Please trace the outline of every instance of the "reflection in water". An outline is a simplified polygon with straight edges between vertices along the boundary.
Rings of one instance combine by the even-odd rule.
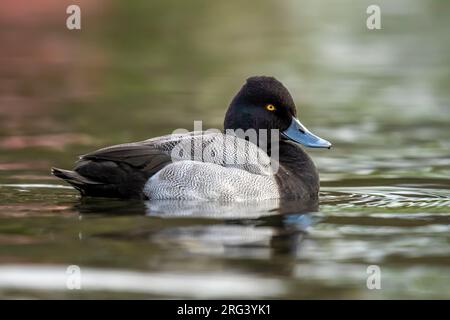
[[[279,214],[278,210],[280,205],[280,201],[276,199],[272,200],[259,201],[219,203],[207,201],[174,201],[170,200],[146,201],[147,213],[149,216],[172,217],[198,217],[226,219],[246,219],[246,218],[250,219],[270,215]]]
[[[176,201],[170,200],[150,201],[146,201],[147,215],[151,216],[172,217],[197,217],[227,219],[252,219],[267,216],[281,214],[313,212],[318,210],[318,200],[304,201],[285,201],[277,199],[261,201],[250,201],[221,203],[206,201]]]
[[[182,217],[199,218],[236,219],[253,219],[266,216],[299,213],[314,212],[318,210],[318,200],[304,201],[287,201],[275,199],[260,201],[224,202],[185,200],[155,200],[149,201],[97,198],[85,197],[78,200],[74,208],[82,214],[100,214],[105,213],[115,215],[127,214],[144,215],[165,218],[173,217],[178,218]]]
[[[309,229],[317,221],[311,212],[304,209],[317,209],[317,203],[313,203],[308,206],[304,203],[293,202],[284,202],[280,206],[280,200],[271,200],[255,202],[245,202],[223,203],[200,201],[163,200],[142,202],[138,201],[119,201],[91,198],[87,198],[75,206],[81,215],[99,214],[113,212],[117,214],[144,214],[149,217],[158,218],[169,218],[181,221],[185,220],[187,225],[168,225],[160,229],[133,229],[128,232],[113,232],[90,235],[94,237],[127,240],[146,240],[168,249],[175,247],[193,254],[203,254],[228,257],[248,257],[269,259],[273,255],[280,254],[296,256],[302,239]],[[145,212],[141,209],[145,203]],[[295,209],[298,213],[292,213]]]
[[[138,237],[144,237],[150,241],[168,249],[171,248],[176,248],[190,254],[214,256],[225,258],[260,259],[270,259],[279,254],[292,256],[294,260],[300,247],[301,241],[306,233],[303,224],[289,225],[284,223],[285,219],[277,219],[280,225],[274,227],[271,223],[266,222],[262,225],[257,225],[263,221],[254,222],[254,224],[241,224],[236,221],[217,225],[204,225],[184,226],[168,228],[155,232],[141,233]],[[302,223],[312,223],[312,219],[309,216],[305,215]]]

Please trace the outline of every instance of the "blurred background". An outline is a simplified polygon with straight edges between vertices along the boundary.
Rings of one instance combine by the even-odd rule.
[[[0,11],[0,298],[152,298],[156,297],[207,298],[450,298],[450,42],[450,3],[437,0],[342,1],[322,0],[183,1],[43,0],[29,1],[1,0]],[[193,120],[203,120],[204,128],[222,128],[224,114],[232,97],[249,75],[273,75],[286,85],[295,99],[301,121],[316,134],[334,143],[332,151],[309,151],[321,173],[321,201],[319,211],[277,216],[278,203],[266,203],[249,208],[231,205],[224,208],[200,204],[154,204],[117,201],[79,201],[77,193],[49,175],[50,166],[70,168],[78,155],[111,144],[135,141],[170,133],[177,128],[193,129]],[[63,282],[44,280],[47,273],[65,274],[66,266],[76,264],[86,271],[84,290],[67,290]],[[73,3],[81,7],[81,30],[66,29],[66,8]],[[382,290],[366,289],[367,265],[380,265]],[[380,5],[382,30],[368,30],[366,8],[372,4]]]

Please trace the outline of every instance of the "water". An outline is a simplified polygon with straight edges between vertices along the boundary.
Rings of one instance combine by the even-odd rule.
[[[382,30],[368,31],[365,27],[365,10],[371,2],[295,1],[216,2],[199,0],[191,1],[159,1],[82,3],[83,31],[68,32],[61,24],[65,3],[24,9],[7,2],[9,15],[0,17],[0,38],[5,44],[0,64],[0,297],[5,298],[223,298],[450,298],[450,90],[449,4],[441,1],[379,1],[382,11]],[[195,120],[203,120],[204,128],[220,128],[227,105],[246,77],[259,74],[275,75],[288,86],[300,110],[300,119],[315,133],[333,142],[333,150],[308,150],[321,172],[320,208],[304,208],[301,203],[281,208],[276,201],[236,204],[161,202],[151,203],[78,198],[77,192],[48,175],[51,165],[70,169],[77,155],[108,145],[168,134],[177,128],[191,129]],[[66,268],[72,264],[81,267],[83,290],[66,290]],[[368,266],[377,265],[381,271],[381,290],[367,289]]]

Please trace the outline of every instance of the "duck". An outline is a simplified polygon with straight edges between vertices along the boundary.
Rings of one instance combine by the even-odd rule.
[[[297,109],[293,99],[287,88],[273,76],[254,76],[248,78],[231,102],[225,114],[223,130],[177,131],[171,134],[142,141],[122,144],[106,147],[80,156],[73,170],[66,170],[53,167],[51,173],[56,177],[62,179],[80,192],[82,197],[97,197],[150,200],[163,200],[252,201],[276,199],[311,200],[318,199],[320,184],[318,170],[310,157],[302,147],[331,149],[332,144],[309,131],[297,118]]]

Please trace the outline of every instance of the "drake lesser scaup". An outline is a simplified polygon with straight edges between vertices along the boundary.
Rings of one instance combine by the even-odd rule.
[[[180,133],[154,138],[140,142],[123,144],[104,148],[82,156],[73,171],[52,168],[52,174],[66,181],[78,190],[84,196],[162,200],[174,199],[236,201],[276,199],[314,200],[318,198],[319,188],[319,178],[317,170],[312,160],[298,144],[314,148],[331,148],[331,143],[312,134],[296,117],[296,107],[290,94],[281,82],[272,77],[259,76],[249,78],[231,102],[224,120],[224,133],[217,131],[199,131]],[[256,140],[251,138],[246,132],[256,132]]]

